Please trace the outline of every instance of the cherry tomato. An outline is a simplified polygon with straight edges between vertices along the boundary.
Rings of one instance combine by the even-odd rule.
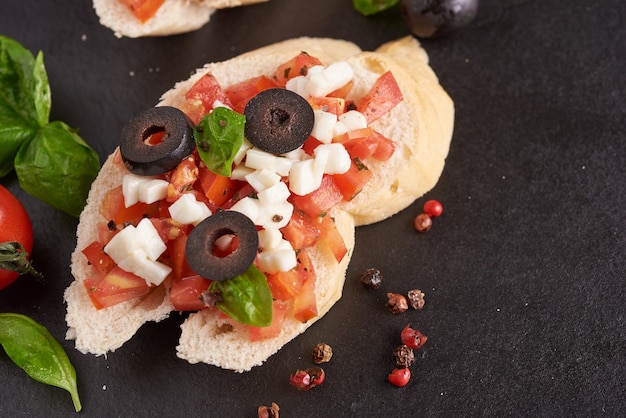
[[[396,368],[388,375],[388,379],[390,383],[398,387],[402,387],[406,385],[409,381],[411,376],[410,368]]]
[[[31,253],[33,242],[32,226],[26,211],[19,201],[5,188],[0,185],[0,243],[17,242],[21,244],[27,253]],[[0,269],[0,289],[4,289],[15,281],[20,274],[15,271]]]
[[[443,211],[443,207],[442,205],[439,201],[435,200],[430,200],[424,203],[423,212],[427,214],[432,217],[437,217],[441,215]]]

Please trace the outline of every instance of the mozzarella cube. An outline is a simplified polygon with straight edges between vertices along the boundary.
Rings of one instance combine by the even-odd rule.
[[[236,211],[245,215],[256,225],[259,225],[259,219],[261,211],[261,206],[258,200],[247,196],[240,200],[232,206],[230,210]]]
[[[144,178],[140,176],[132,174],[125,174],[122,180],[122,191],[124,199],[124,203],[125,207],[129,207],[133,205],[139,201],[139,188],[141,184],[144,180]]]
[[[133,174],[127,174],[123,176],[122,185],[122,191],[124,198],[124,203],[125,207],[130,207],[138,202],[142,202],[150,204],[163,199],[167,194],[168,182],[164,180],[151,177],[140,176]]]
[[[308,194],[320,187],[323,175],[323,167],[316,163],[315,159],[308,159],[293,164],[292,168],[289,174],[289,189],[294,193],[301,196]]]
[[[287,176],[291,167],[292,161],[286,158],[278,157],[273,154],[253,148],[247,151],[246,156],[245,165],[250,168],[259,170],[266,169],[275,172],[281,176]]]
[[[245,176],[245,180],[258,192],[262,191],[278,184],[281,183],[281,177],[273,171],[266,169],[259,170],[254,170],[249,174]]]
[[[280,248],[260,252],[258,256],[258,264],[261,271],[271,274],[289,271],[297,266],[297,260],[295,252],[293,249]]]
[[[285,87],[286,89],[295,93],[303,97],[303,98],[307,98],[307,87],[308,81],[305,76],[297,76],[288,80]]]
[[[287,225],[291,218],[293,211],[293,205],[286,201],[268,206],[261,205],[259,215],[257,221],[257,225],[259,225],[266,229],[278,229]]]
[[[277,229],[262,229],[258,231],[259,243],[259,248],[262,250],[267,250],[277,248],[283,240],[281,231]]]
[[[136,241],[140,248],[144,249],[148,257],[153,260],[157,260],[160,255],[168,248],[161,238],[158,232],[150,220],[144,217],[139,223],[135,229]]]
[[[192,193],[185,193],[175,202],[169,207],[169,212],[173,220],[181,224],[186,225],[191,224],[196,225],[206,218],[211,215],[211,212],[205,203],[197,201],[195,197]]]
[[[349,130],[353,130],[365,128],[368,126],[366,117],[360,112],[356,110],[351,110],[342,114],[338,117],[338,121],[342,122]]]
[[[330,93],[342,87],[352,80],[354,73],[351,67],[347,62],[343,61],[339,61],[331,64],[324,70],[323,74],[327,81],[328,85],[328,91],[322,96],[325,96]]]
[[[160,285],[172,270],[170,267],[164,264],[153,260],[147,255],[143,248],[137,248],[133,253],[118,263],[118,266],[124,270],[132,273],[142,278],[150,285]]]
[[[326,174],[341,174],[345,173],[350,169],[351,163],[351,157],[343,145],[339,143],[333,143],[329,144],[321,144],[314,150],[315,160],[323,164],[323,172]]]
[[[244,139],[241,146],[235,156],[233,160],[234,165],[238,165],[242,162],[246,155],[247,151],[251,148],[252,148],[252,144],[246,139],[244,137]]]
[[[167,192],[169,183],[167,181],[159,179],[153,179],[144,182],[139,189],[139,201],[149,204],[159,201],[163,199],[167,196]]]
[[[308,74],[308,81],[306,87],[306,93],[307,97],[324,97],[335,89],[331,89],[331,84],[329,80],[325,77],[324,72],[316,74]]]
[[[267,188],[258,192],[257,196],[260,203],[265,206],[269,206],[280,203],[285,201],[289,198],[290,194],[289,190],[286,184],[280,181],[274,185]]]
[[[247,167],[243,164],[239,164],[232,169],[230,178],[234,180],[245,181],[245,177],[249,174],[255,171],[254,169]]]
[[[110,256],[115,263],[119,264],[120,261],[131,255],[138,246],[136,242],[137,240],[136,230],[134,226],[129,225],[113,236],[113,237],[104,248],[104,252]]]
[[[319,141],[323,143],[330,143],[334,135],[334,129],[337,122],[337,117],[334,113],[326,112],[316,109],[314,112],[314,125],[312,130],[311,135]]]

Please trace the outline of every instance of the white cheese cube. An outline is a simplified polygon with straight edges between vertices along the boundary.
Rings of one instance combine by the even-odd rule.
[[[270,170],[266,169],[262,169],[260,170],[254,170],[249,174],[245,176],[245,180],[258,192],[260,192],[266,189],[276,185],[281,182],[281,176]]]
[[[272,250],[262,251],[258,256],[258,264],[261,271],[270,274],[289,271],[297,266],[297,260],[295,252],[293,249],[274,249]]]
[[[211,215],[211,212],[205,203],[196,200],[195,196],[191,193],[185,193],[175,202],[169,207],[169,212],[173,220],[181,224],[186,225],[191,224],[196,225],[206,218]]]
[[[138,246],[144,250],[149,258],[156,261],[160,255],[168,248],[161,238],[158,232],[151,221],[145,218],[140,221],[135,229],[135,233]]]
[[[258,199],[254,199],[250,197],[244,197],[232,206],[230,210],[236,211],[241,213],[247,216],[256,225],[260,225],[259,220],[260,215],[261,211],[261,206]]]
[[[287,176],[291,167],[292,161],[286,158],[280,157],[273,154],[253,148],[247,151],[246,156],[245,165],[250,168],[259,170],[266,169],[275,172],[281,176]]]
[[[307,87],[308,81],[306,77],[302,76],[297,76],[288,80],[285,87],[286,89],[295,93],[303,97],[304,98],[308,98],[307,93]]]
[[[330,143],[334,135],[334,129],[337,122],[337,117],[334,113],[326,112],[316,109],[314,112],[314,125],[312,130],[311,135],[319,141],[323,143]]]
[[[245,177],[249,174],[255,171],[254,169],[247,167],[243,164],[239,164],[232,169],[230,178],[234,180],[245,181]]]
[[[144,182],[139,189],[139,201],[149,204],[159,201],[163,199],[167,196],[167,192],[169,183],[167,181],[159,179],[153,179]]]
[[[124,203],[125,207],[129,207],[133,205],[139,201],[139,188],[141,184],[144,180],[144,178],[140,176],[132,174],[125,174],[122,180],[122,191],[124,199]]]
[[[242,162],[246,155],[246,153],[251,147],[252,149],[252,144],[246,139],[244,137],[244,139],[241,146],[235,156],[233,160],[234,164],[238,165]]]
[[[351,157],[343,145],[339,143],[333,143],[329,144],[321,144],[314,150],[315,160],[323,164],[323,172],[326,174],[341,174],[345,173],[350,169],[351,163]]]
[[[329,80],[325,77],[323,72],[311,75],[310,73],[308,76],[308,81],[306,87],[306,93],[307,97],[323,97],[336,89],[331,89],[331,84]]]
[[[260,203],[265,206],[271,206],[285,201],[290,197],[290,192],[286,184],[280,181],[274,185],[267,188],[258,192],[257,196]]]
[[[123,176],[122,185],[122,191],[124,198],[124,203],[125,207],[129,207],[138,202],[142,202],[150,204],[163,199],[167,194],[168,182],[164,180],[151,177],[140,176],[132,174],[127,174]]]
[[[338,117],[338,121],[342,122],[349,130],[354,130],[368,127],[366,117],[362,113],[356,110],[351,110],[342,114]]]
[[[142,278],[150,285],[160,285],[172,270],[170,267],[164,264],[153,260],[147,255],[143,248],[137,248],[133,253],[118,263],[118,266],[124,270],[132,273]]]
[[[327,81],[328,85],[328,91],[322,96],[325,96],[330,93],[342,87],[352,80],[354,73],[351,67],[347,62],[343,61],[339,61],[331,64],[325,68],[323,74]]]
[[[137,236],[135,227],[131,225],[128,225],[114,236],[104,248],[104,252],[110,256],[117,264],[124,259],[131,255],[138,246],[137,241]]]
[[[323,167],[316,163],[315,159],[308,159],[293,164],[293,166],[289,174],[289,189],[294,193],[301,196],[308,194],[320,187],[323,175]]]
[[[293,205],[286,201],[268,206],[261,205],[259,215],[257,221],[257,225],[259,225],[266,229],[278,229],[287,225],[291,218],[293,211]]]
[[[259,248],[262,250],[267,250],[277,248],[281,243],[283,241],[282,234],[279,229],[262,229],[258,231],[259,243]]]

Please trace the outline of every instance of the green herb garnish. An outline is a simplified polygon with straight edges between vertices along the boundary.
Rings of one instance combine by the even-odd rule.
[[[374,14],[391,8],[398,4],[401,0],[353,0],[353,5],[356,10],[360,13],[366,16]]]

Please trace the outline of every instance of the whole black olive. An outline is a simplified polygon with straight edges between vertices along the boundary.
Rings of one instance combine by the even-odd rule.
[[[137,175],[149,176],[162,174],[176,168],[181,161],[192,153],[195,146],[195,142],[193,134],[193,124],[186,114],[176,108],[168,106],[160,106],[145,110],[134,117],[122,128],[120,139],[120,151],[122,159],[127,169]],[[149,143],[152,135],[163,133],[162,141],[154,144]]]
[[[301,146],[308,138],[313,128],[314,120],[314,113],[309,103],[301,96],[288,90],[279,88],[273,88],[261,92],[249,101],[244,110],[244,116],[246,117],[245,136],[252,144],[261,150],[275,154],[282,154],[293,150]]]
[[[231,279],[245,272],[253,262],[257,254],[258,248],[258,234],[254,223],[246,216],[239,212],[226,210],[217,212],[203,220],[190,232],[186,244],[186,258],[189,265],[197,274],[208,279],[220,281]],[[217,240],[221,237],[230,234],[235,235],[240,243],[237,248],[229,254],[222,256],[216,255],[214,251]]]
[[[476,15],[479,4],[479,0],[402,0],[401,6],[402,14],[404,20],[411,31],[415,36],[423,38],[431,38],[444,36],[467,25],[473,20]]]

